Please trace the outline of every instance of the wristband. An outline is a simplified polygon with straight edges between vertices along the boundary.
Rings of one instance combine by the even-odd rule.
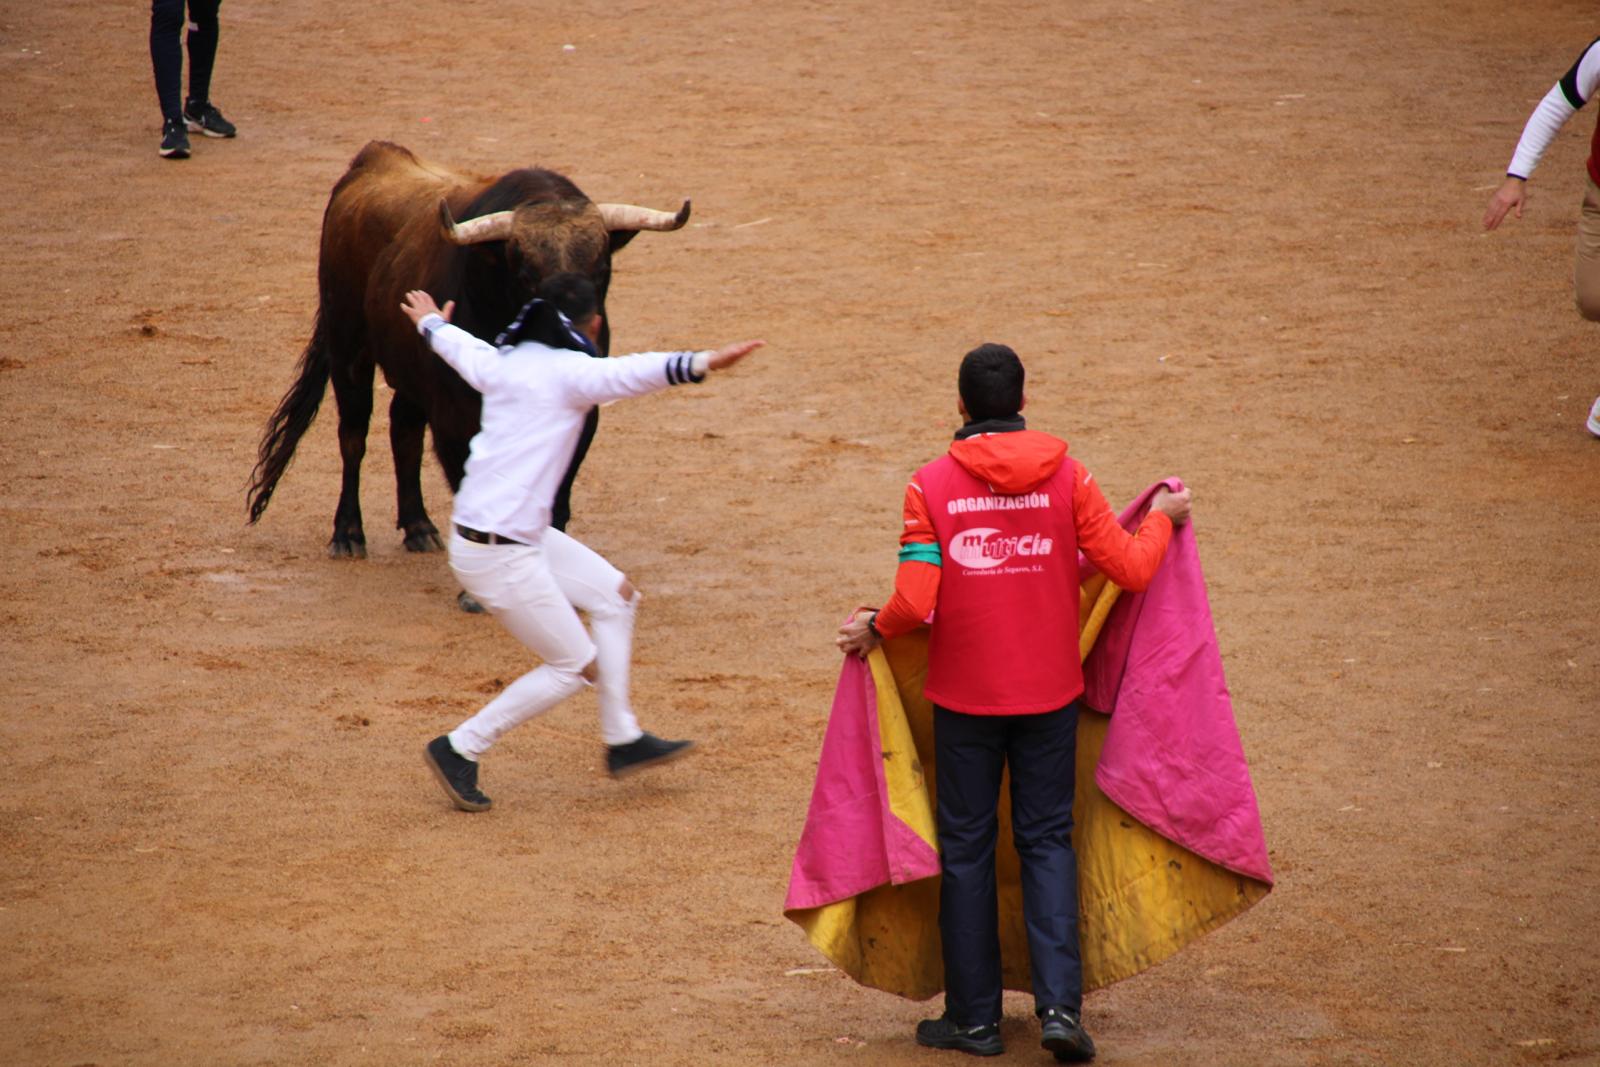
[[[872,611],[867,618],[867,629],[877,640],[882,641],[883,636],[876,626],[876,618],[879,613],[878,611]]]

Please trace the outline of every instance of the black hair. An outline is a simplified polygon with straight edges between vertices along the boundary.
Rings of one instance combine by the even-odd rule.
[[[592,280],[575,272],[552,275],[541,284],[537,296],[525,304],[505,330],[496,339],[497,346],[514,345],[523,341],[535,341],[553,348],[562,348],[593,353],[590,343],[577,332],[577,326],[586,321],[598,311],[598,295]]]
[[[973,421],[1017,416],[1023,401],[1024,371],[1021,361],[1013,349],[1001,344],[985,343],[969,351],[961,363],[958,376],[958,390],[969,419]]]
[[[598,294],[592,280],[579,273],[565,272],[553,275],[542,282],[538,290],[539,297],[552,303],[576,325],[584,323],[598,310]]]

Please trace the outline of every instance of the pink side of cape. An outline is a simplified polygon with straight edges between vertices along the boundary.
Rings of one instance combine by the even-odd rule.
[[[805,825],[792,865],[785,910],[814,908],[855,896],[886,883],[902,884],[940,873],[938,852],[892,813],[890,806],[879,736],[874,679],[865,660],[846,655],[830,714]]]
[[[1176,528],[1161,567],[1146,592],[1121,594],[1085,664],[1085,704],[1111,716],[1095,782],[1112,801],[1164,837],[1232,871],[1272,884],[1273,879],[1255,794],[1232,710],[1192,524]],[[1182,488],[1175,480],[1152,485],[1118,517],[1125,529],[1135,530],[1157,488]],[[1082,573],[1093,573],[1093,566],[1080,558]]]

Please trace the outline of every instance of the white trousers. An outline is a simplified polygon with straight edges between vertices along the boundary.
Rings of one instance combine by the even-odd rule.
[[[626,577],[598,554],[562,532],[547,527],[539,543],[524,545],[483,545],[464,539],[452,529],[448,558],[459,584],[544,663],[507,686],[498,696],[449,735],[451,745],[464,757],[476,760],[507,731],[558,704],[586,686],[582,671],[594,661],[602,738],[606,744],[626,744],[643,736],[630,704],[629,677],[635,611],[639,595],[624,599],[620,591]],[[588,613],[593,639],[580,620],[575,608]]]

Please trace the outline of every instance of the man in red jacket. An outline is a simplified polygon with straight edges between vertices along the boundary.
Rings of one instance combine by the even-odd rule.
[[[920,469],[907,487],[895,594],[881,611],[859,612],[838,631],[841,650],[864,655],[884,639],[908,632],[932,617],[925,696],[934,704],[938,826],[942,872],[940,919],[946,989],[946,1013],[917,1026],[919,1044],[983,1055],[999,1055],[1002,993],[994,860],[1002,772],[1010,767],[1013,835],[1019,858],[1035,1000],[1043,1046],[1064,1063],[1092,1060],[1095,1045],[1083,1028],[1076,859],[1071,843],[1077,715],[1083,681],[1078,650],[1078,551],[1124,590],[1146,589],[1163,558],[1174,525],[1188,520],[1191,493],[1159,490],[1135,535],[1125,532],[1092,477],[1068,452],[1065,441],[1026,428],[1022,417],[1024,369],[1013,349],[987,343],[966,354],[957,376],[963,425],[946,455]]]

